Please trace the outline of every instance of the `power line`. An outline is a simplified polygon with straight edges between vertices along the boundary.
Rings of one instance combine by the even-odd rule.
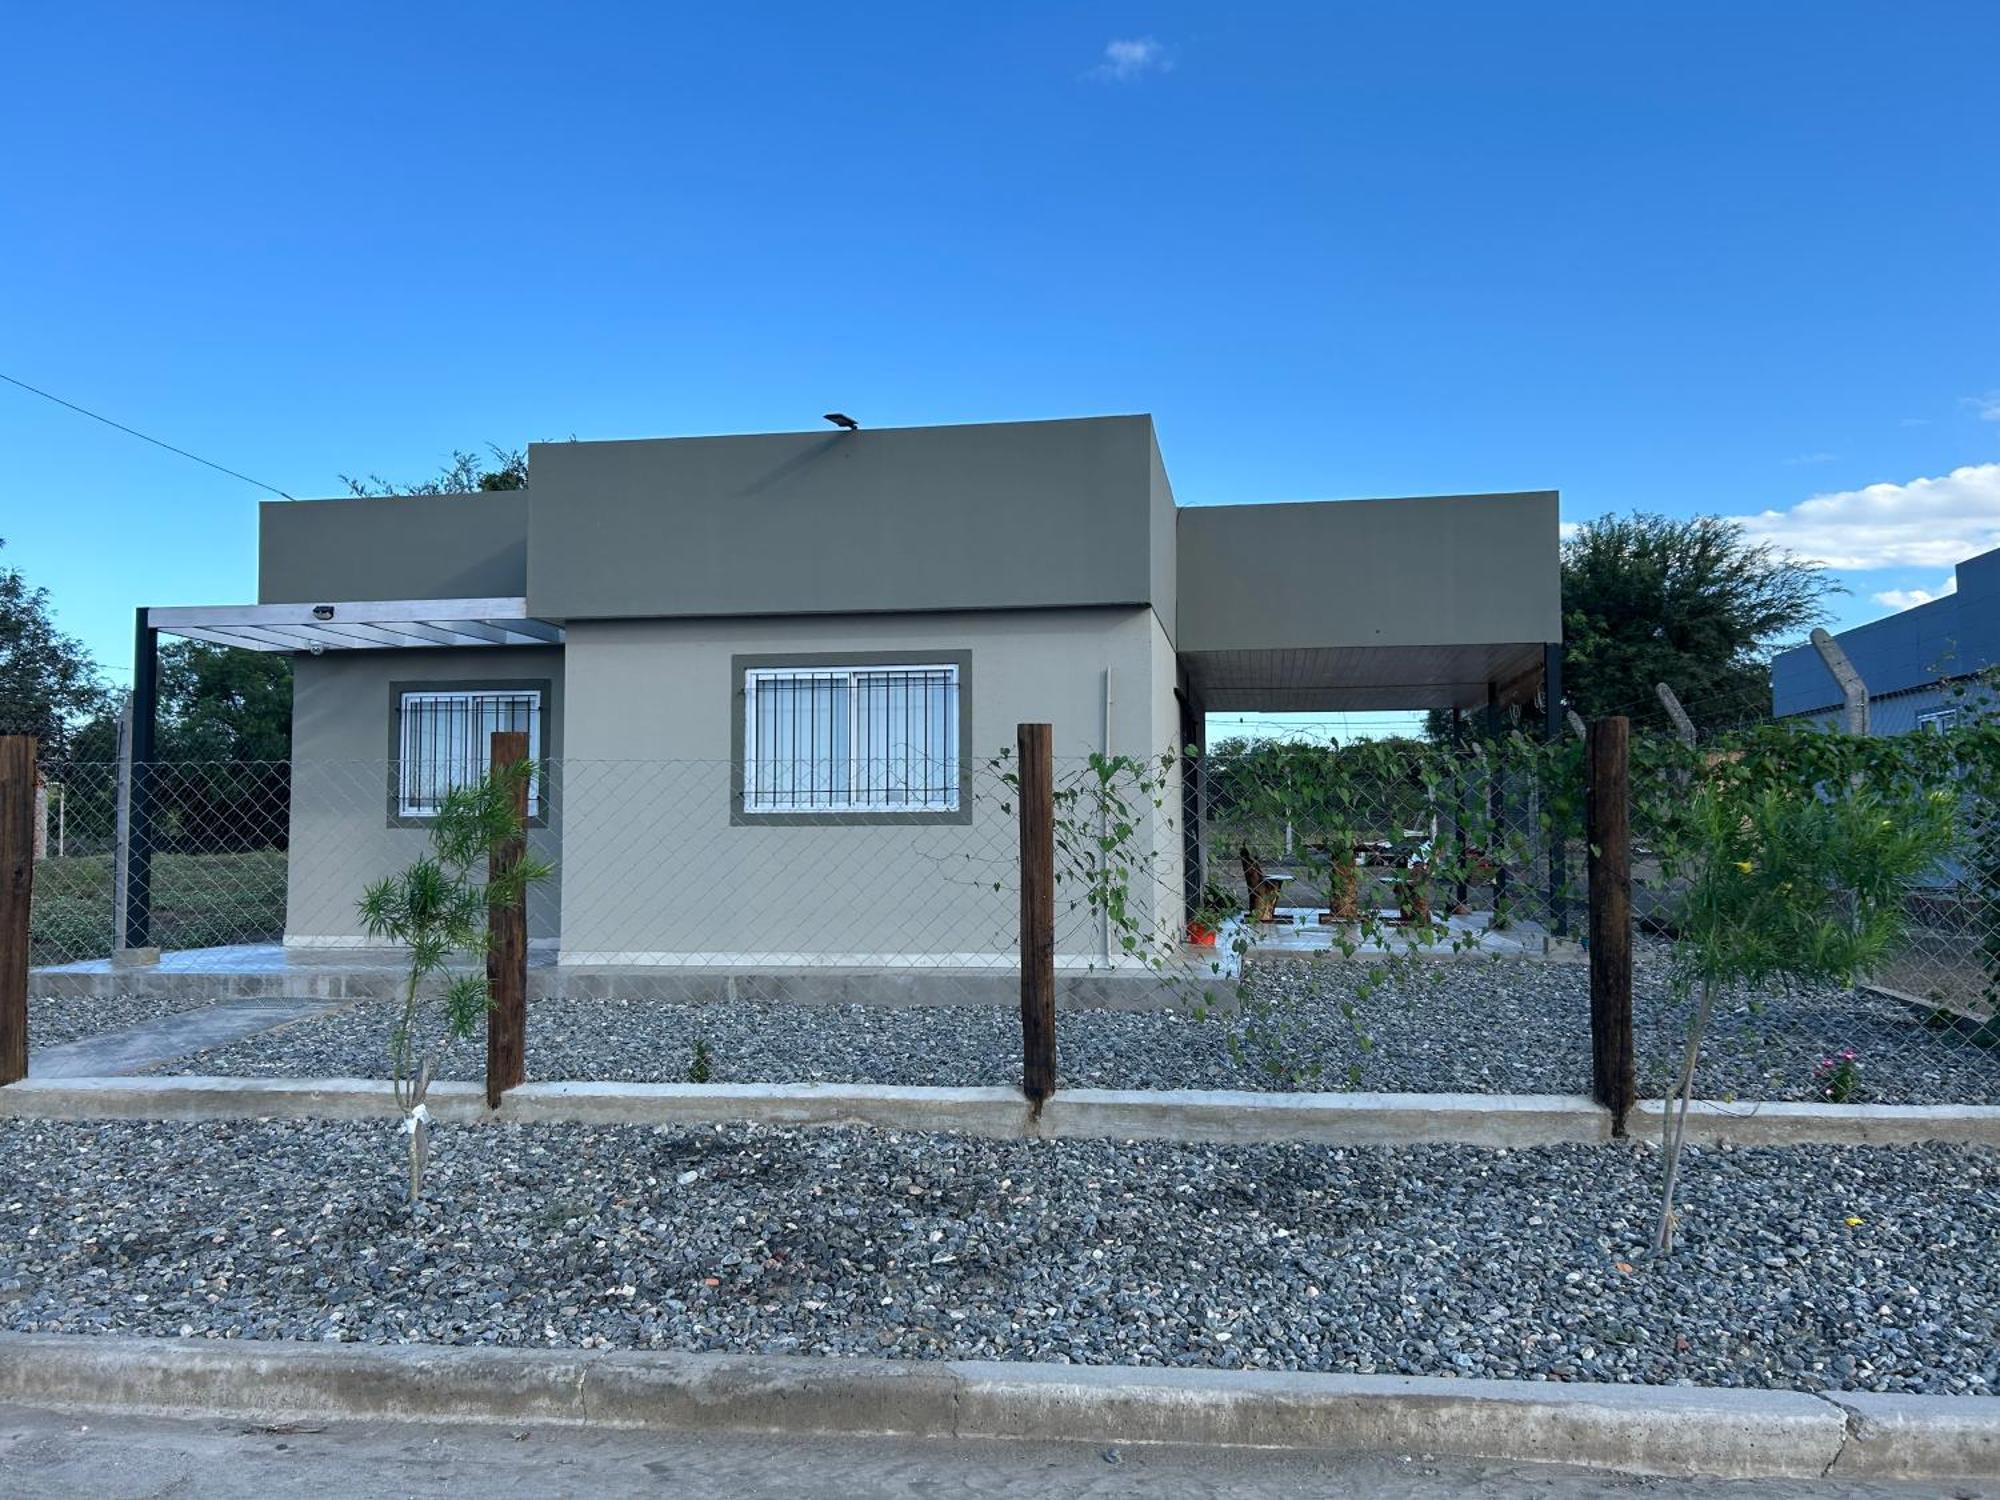
[[[38,396],[161,448],[289,500],[296,498],[278,488],[156,438],[13,377],[0,371],[0,379]]]

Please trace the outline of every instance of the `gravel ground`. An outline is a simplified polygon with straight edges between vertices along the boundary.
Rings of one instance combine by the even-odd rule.
[[[29,1036],[33,1048],[53,1047],[206,1006],[212,1002],[205,998],[172,998],[121,995],[109,997],[31,997],[29,1001]]]
[[[392,1124],[283,1121],[166,1124],[15,1121],[0,1124],[11,1184],[0,1201],[0,1324],[25,1331],[954,1357],[1993,1394],[2000,1380],[2000,1155],[1977,1148],[1714,1150],[1689,1155],[1681,1248],[1665,1262],[1642,1257],[1658,1159],[1640,1145],[1508,1151],[1007,1141],[838,1129],[467,1126],[438,1133],[425,1202],[413,1215],[400,1204],[400,1138]]]
[[[1360,986],[1383,975],[1378,965],[1283,960],[1253,967],[1256,1006],[1243,1016],[1202,1020],[1169,1012],[1064,1011],[1059,1020],[1059,1075],[1072,1088],[1313,1088],[1575,1094],[1589,1089],[1588,972],[1580,965],[1506,959],[1424,964],[1363,996]],[[1018,1018],[997,1007],[805,1007],[764,1003],[693,1005],[660,1000],[539,1000],[530,1006],[527,1065],[531,1077],[642,1081],[686,1080],[697,1036],[705,1041],[716,1082],[832,1081],[911,1085],[1008,1084],[1018,1079]],[[1924,1027],[1903,1006],[1852,992],[1823,991],[1794,996],[1733,996],[1715,1020],[1700,1088],[1710,1098],[1814,1099],[1814,1067],[1827,1054],[1852,1047],[1862,1059],[1855,1101],[2000,1103],[2000,1053]],[[382,1076],[389,1007],[369,1004],[178,1060],[168,1071],[246,1076]],[[1672,1074],[1686,1020],[1672,998],[1663,955],[1642,949],[1634,989],[1641,1082],[1655,1094]],[[439,1076],[482,1077],[484,1043],[474,1039],[447,1052]]]

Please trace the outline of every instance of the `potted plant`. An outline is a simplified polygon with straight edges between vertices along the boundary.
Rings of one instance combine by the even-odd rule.
[[[1356,841],[1352,833],[1342,833],[1327,840],[1323,846],[1329,860],[1327,888],[1328,910],[1321,921],[1330,923],[1345,923],[1359,920],[1359,877],[1357,865]]]
[[[1220,928],[1240,913],[1241,907],[1221,885],[1210,883],[1204,888],[1200,905],[1191,913],[1186,927],[1188,943],[1198,946],[1215,946]]]
[[[1430,875],[1428,864],[1421,860],[1412,860],[1392,883],[1392,890],[1397,908],[1396,924],[1404,926],[1429,927],[1432,923]]]

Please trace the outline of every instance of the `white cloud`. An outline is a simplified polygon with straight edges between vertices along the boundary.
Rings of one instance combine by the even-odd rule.
[[[1093,76],[1120,82],[1130,81],[1152,72],[1166,72],[1171,70],[1173,63],[1164,46],[1151,36],[1127,39],[1113,39],[1106,44],[1102,60],[1092,71]]]
[[[1955,573],[1944,578],[1935,591],[1920,588],[1887,590],[1871,594],[1872,601],[1892,609],[1901,610],[1933,602],[1937,599],[1955,593],[1957,580]]]
[[[1787,509],[1737,517],[1752,540],[1771,543],[1840,570],[1861,571],[1892,567],[1947,567],[2000,544],[2000,462],[1959,467],[1948,474],[1813,496]]]
[[[2000,422],[2000,391],[1990,391],[1982,395],[1964,398],[1964,404],[1971,407],[1980,419],[1991,422]]]

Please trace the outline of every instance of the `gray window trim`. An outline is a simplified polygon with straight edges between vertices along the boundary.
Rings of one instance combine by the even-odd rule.
[[[728,700],[731,727],[730,824],[735,827],[970,825],[973,820],[971,766],[972,653],[964,650],[935,650],[914,646],[895,650],[736,654],[730,658],[730,694]],[[887,812],[751,813],[744,812],[745,716],[745,673],[757,669],[896,666],[922,662],[955,665],[958,676],[959,799],[956,811],[899,813]]]
[[[551,799],[548,765],[553,755],[553,707],[552,678],[419,679],[391,681],[388,686],[388,735],[386,791],[387,827],[394,828],[427,829],[435,820],[430,816],[404,816],[400,811],[401,713],[405,693],[457,693],[461,692],[538,693],[541,724],[540,749],[542,791],[538,812],[526,820],[529,828],[548,828]]]

